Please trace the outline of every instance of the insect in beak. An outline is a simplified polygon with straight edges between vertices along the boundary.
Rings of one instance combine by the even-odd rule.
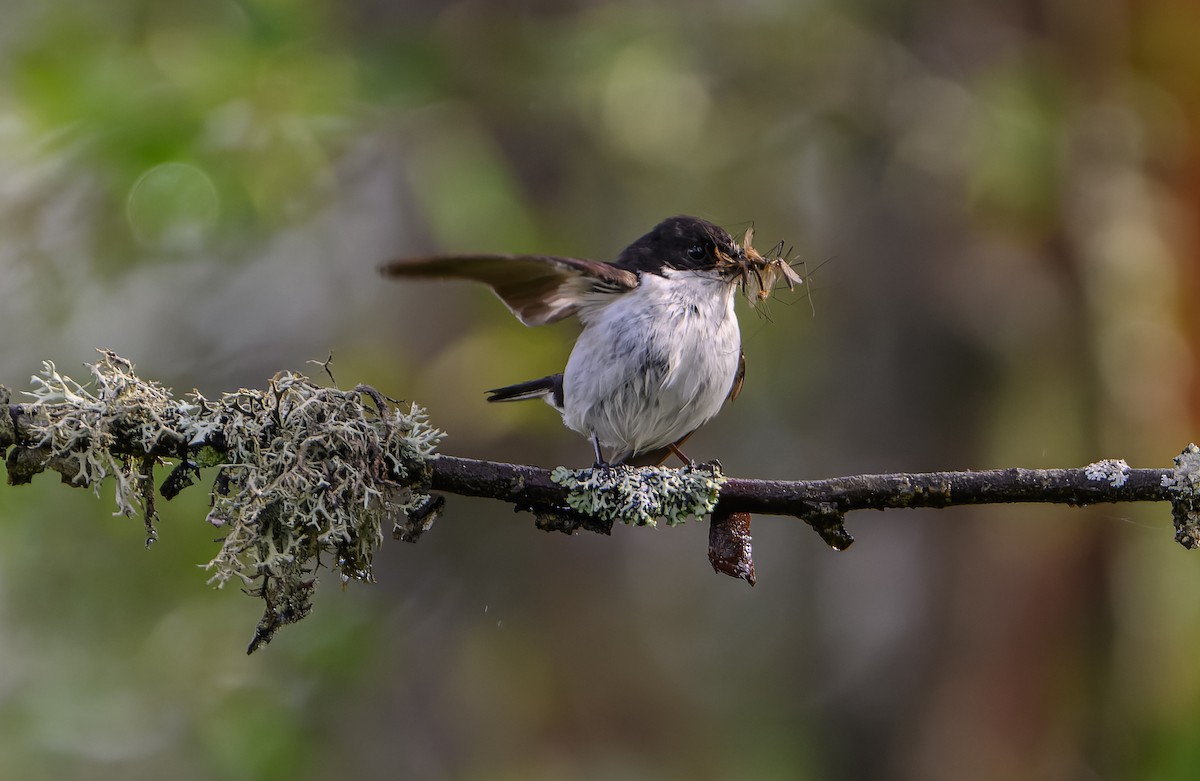
[[[783,242],[778,243],[771,252],[774,257],[767,258],[752,246],[754,229],[751,227],[746,230],[741,247],[740,257],[736,259],[721,253],[718,258],[722,265],[728,267],[740,286],[743,293],[752,306],[768,298],[778,279],[782,277],[789,290],[794,290],[795,286],[803,283],[803,279],[789,263],[783,252]]]

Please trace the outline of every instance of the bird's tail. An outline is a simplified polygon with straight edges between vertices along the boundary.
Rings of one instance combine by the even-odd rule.
[[[488,402],[503,402],[536,399],[543,399],[557,409],[563,409],[563,377],[561,373],[496,389],[488,390]]]

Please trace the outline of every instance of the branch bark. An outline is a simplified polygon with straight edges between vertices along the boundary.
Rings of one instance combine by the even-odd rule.
[[[1124,469],[1120,481],[1098,479],[1088,467],[1069,469],[1001,469],[858,475],[812,480],[758,480],[729,476],[721,490],[721,511],[793,516],[808,521],[831,512],[839,515],[858,510],[888,510],[903,507],[946,507],[982,504],[1040,503],[1079,505],[1140,501],[1170,501],[1175,497],[1163,481],[1175,473],[1172,469]],[[500,500],[521,508],[564,506],[565,489],[550,479],[550,470],[530,465],[442,455],[432,462],[431,491]],[[28,404],[7,404],[8,414],[0,418],[0,452],[29,440],[35,419]],[[180,443],[165,441],[150,451],[134,450],[129,440],[117,439],[112,448],[121,455],[175,457],[180,455]],[[10,482],[24,481],[30,476],[25,468],[10,473]],[[8,391],[0,386],[0,403],[7,403]],[[221,447],[208,441],[194,445],[193,451],[202,446]],[[54,461],[42,464],[55,469]]]
[[[824,479],[789,481],[728,478],[722,488],[719,506],[725,510],[807,518],[827,505],[841,513],[864,509],[929,508],[1002,503],[1058,503],[1078,506],[1099,503],[1169,501],[1173,497],[1161,481],[1174,473],[1171,469],[1129,469],[1121,486],[1087,476],[1087,467],[1043,470],[1016,468],[979,471],[949,471],[911,474],[903,473],[852,476]],[[551,481],[549,470],[531,466],[442,455],[434,463],[430,490],[500,500],[523,508],[563,503],[563,489]]]
[[[1014,468],[980,471],[949,471],[915,474],[896,473],[795,481],[728,478],[722,487],[719,501],[711,516],[709,559],[715,571],[755,584],[750,532],[750,514],[790,515],[805,521],[835,550],[844,550],[854,542],[844,525],[844,514],[855,510],[911,508],[947,508],[952,506],[1005,503],[1053,503],[1080,506],[1098,503],[1172,501],[1178,541],[1189,548],[1197,544],[1196,518],[1169,487],[1176,473],[1174,469],[1129,469],[1123,462],[1107,461],[1076,469],[1032,469]],[[563,489],[550,480],[550,471],[536,467],[442,455],[434,463],[429,490],[501,500],[530,511],[564,504]]]
[[[851,511],[908,508],[946,508],[954,506],[1005,503],[1054,503],[1080,506],[1099,503],[1169,501],[1175,498],[1164,482],[1175,473],[1169,468],[1124,469],[1120,481],[1098,479],[1090,467],[1045,469],[1011,468],[979,471],[873,474],[795,481],[728,478],[722,488],[718,507],[723,514],[744,513],[794,516],[809,523],[835,548],[845,548],[853,541],[841,526],[842,517]],[[512,504],[519,509],[534,510],[565,507],[565,489],[551,480],[550,470],[535,466],[441,455],[433,463],[429,491],[492,499]],[[26,405],[14,404],[0,424],[0,451],[29,439],[33,418]],[[56,467],[54,460],[32,465],[9,458],[9,480],[13,483],[25,482],[43,466]],[[179,456],[178,443],[165,443],[155,452],[127,452],[129,440],[119,438],[114,444],[125,456]],[[31,451],[21,451],[21,459],[30,459]]]
[[[1075,469],[1005,469],[981,471],[949,471],[914,474],[898,473],[790,481],[726,478],[712,513],[709,557],[716,571],[755,583],[749,532],[751,514],[789,515],[807,522],[833,549],[846,549],[854,540],[843,524],[845,515],[851,511],[1028,502],[1078,504],[1171,500],[1179,542],[1193,548],[1200,538],[1200,476],[1190,478],[1176,458],[1176,469],[1131,469],[1122,461],[1104,461]],[[423,465],[425,489],[442,494],[482,497],[506,502],[535,514],[541,527],[570,532],[580,528],[607,532],[613,523],[582,515],[568,508],[566,487],[553,482],[550,470],[532,466],[441,455]],[[26,482],[43,468],[57,469],[69,481],[78,462],[29,445],[34,440],[36,405],[8,405],[9,415],[0,418],[0,453],[17,444],[7,459],[10,483]],[[138,438],[121,434],[136,429],[141,420],[133,414],[127,424],[119,411],[110,418],[111,452],[148,464],[153,457],[185,458],[202,448],[222,449],[222,439],[190,441],[171,432],[141,447]],[[397,527],[396,537],[413,541],[432,523],[444,500],[439,496],[409,512],[409,523]],[[189,475],[195,470],[185,460],[161,490],[168,498],[178,491],[170,483],[181,469]],[[360,386],[353,393],[369,396],[382,414],[386,402],[377,392]],[[0,403],[8,403],[7,391],[0,387]],[[1195,456],[1193,466],[1200,463],[1200,452],[1188,447]]]
[[[755,584],[750,528],[752,514],[790,515],[808,523],[833,549],[846,549],[854,540],[843,524],[848,511],[1020,502],[1083,504],[1134,501],[1171,501],[1177,540],[1188,548],[1200,546],[1200,449],[1190,444],[1169,469],[1130,469],[1124,461],[1105,460],[1077,469],[1023,469],[871,475],[795,481],[726,478],[716,463],[676,469],[621,467],[571,471],[436,454],[442,435],[415,404],[407,409],[362,384],[349,391],[319,386],[300,374],[280,372],[261,390],[240,389],[210,401],[196,391],[179,398],[161,384],[138,377],[130,361],[103,350],[87,386],[63,376],[49,360],[32,380],[34,404],[11,404],[8,389],[0,388],[0,446],[11,485],[23,484],[45,470],[57,470],[68,485],[93,488],[112,478],[119,512],[144,518],[148,543],[155,538],[155,470],[168,460],[175,463],[156,491],[168,500],[195,483],[202,469],[214,470],[207,521],[225,530],[219,553],[206,566],[217,586],[233,579],[265,602],[249,651],[267,643],[280,627],[301,619],[310,612],[316,571],[328,566],[345,578],[372,580],[372,560],[388,525],[396,538],[415,542],[441,512],[447,494],[492,498],[533,513],[540,528],[570,532],[583,529],[607,533],[616,521],[643,526],[709,516],[709,560],[715,571]]]

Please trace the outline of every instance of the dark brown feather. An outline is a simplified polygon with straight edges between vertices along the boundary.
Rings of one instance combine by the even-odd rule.
[[[575,313],[584,294],[591,293],[619,294],[636,288],[639,281],[636,273],[606,263],[583,259],[536,255],[475,254],[420,257],[393,260],[380,266],[380,271],[384,276],[397,277],[470,279],[488,284],[510,310],[526,325],[534,326],[554,322]]]
[[[740,351],[738,367],[727,400],[731,402],[736,400],[742,390],[744,382],[746,369],[746,361],[744,351]]]

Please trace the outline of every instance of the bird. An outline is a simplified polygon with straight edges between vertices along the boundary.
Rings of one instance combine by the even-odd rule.
[[[661,464],[673,453],[689,464],[679,445],[741,392],[746,366],[733,299],[740,287],[754,303],[751,291],[764,299],[776,276],[783,275],[790,287],[801,279],[781,257],[769,261],[751,247],[752,228],[740,246],[725,230],[701,218],[681,214],[662,221],[623,250],[613,262],[547,255],[473,254],[399,258],[378,267],[385,277],[413,279],[467,279],[487,284],[523,325],[538,326],[576,316],[583,326],[562,372],[486,391],[489,403],[543,399],[560,413],[566,427],[590,439],[598,466]]]

